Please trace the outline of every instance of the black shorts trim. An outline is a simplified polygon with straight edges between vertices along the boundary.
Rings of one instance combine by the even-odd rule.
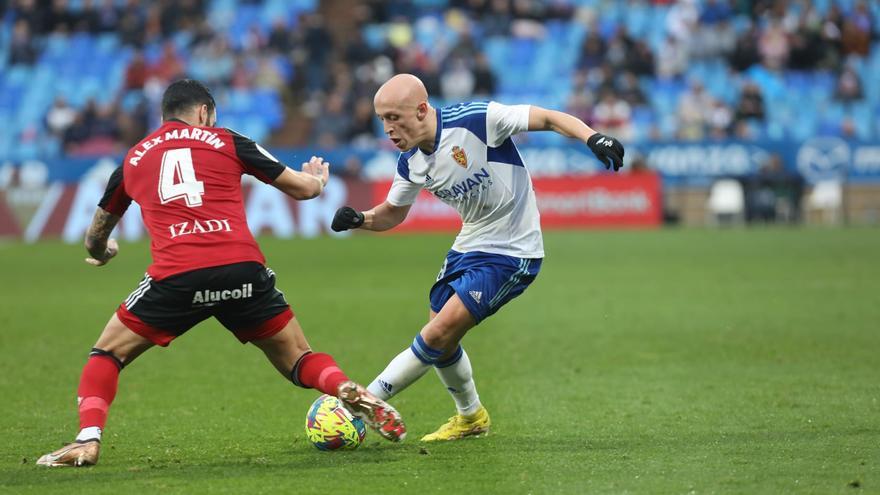
[[[195,270],[176,275],[157,281],[146,275],[137,287],[121,305],[117,314],[127,326],[138,333],[150,333],[164,345],[206,319],[214,316],[226,328],[234,333],[260,335],[264,333],[263,324],[271,320],[284,320],[283,313],[290,312],[290,317],[285,319],[284,324],[293,316],[282,292],[276,288],[274,272],[257,262],[244,262]]]

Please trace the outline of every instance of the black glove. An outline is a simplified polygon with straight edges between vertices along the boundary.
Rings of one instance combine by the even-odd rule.
[[[338,209],[334,216],[331,226],[331,229],[336,232],[340,232],[351,229],[360,227],[364,222],[364,217],[363,213],[359,212],[348,206],[345,206]]]
[[[625,151],[621,143],[613,137],[607,136],[600,133],[596,133],[589,138],[587,142],[588,146],[598,159],[602,162],[606,169],[610,169],[613,165],[613,171],[618,171],[623,165],[622,161]]]

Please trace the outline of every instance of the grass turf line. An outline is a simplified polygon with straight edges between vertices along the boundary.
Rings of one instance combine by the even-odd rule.
[[[547,233],[547,258],[535,285],[465,338],[480,393],[494,420],[493,434],[481,440],[423,446],[416,440],[453,414],[452,402],[435,376],[427,376],[393,401],[407,419],[411,435],[403,445],[387,444],[372,433],[358,452],[320,453],[307,443],[302,430],[306,409],[317,393],[295,389],[276,374],[256,348],[241,345],[215,322],[204,323],[166,349],[151,350],[121,374],[119,394],[112,408],[99,466],[84,470],[45,470],[33,466],[36,457],[72,438],[76,429],[75,388],[87,353],[116,304],[134,288],[149,260],[147,243],[126,244],[111,265],[98,269],[84,264],[81,246],[0,244],[2,283],[0,389],[4,401],[0,424],[8,445],[0,454],[0,491],[11,493],[87,492],[108,494],[137,488],[175,493],[298,492],[445,493],[476,490],[493,493],[880,493],[880,356],[880,274],[878,230],[757,230]],[[261,240],[267,258],[314,348],[333,354],[352,377],[366,383],[409,342],[427,317],[427,293],[450,243],[450,235],[362,236],[349,239]]]

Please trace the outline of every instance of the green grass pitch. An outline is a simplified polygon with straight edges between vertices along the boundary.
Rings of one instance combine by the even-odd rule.
[[[308,445],[303,432],[306,410],[317,393],[296,388],[280,378],[254,346],[242,346],[215,322],[204,323],[166,349],[153,349],[122,372],[119,393],[112,407],[99,466],[88,469],[40,469],[34,459],[73,437],[76,431],[75,390],[86,355],[115,306],[136,286],[149,259],[147,243],[127,244],[109,266],[99,269],[83,264],[83,248],[59,244],[0,244],[0,394],[3,447],[0,451],[0,493],[640,493],[880,493],[880,230],[750,229],[547,233],[547,256],[540,276],[528,291],[470,333],[464,343],[473,361],[478,388],[494,419],[494,429],[487,438],[437,445],[417,441],[453,414],[452,401],[432,372],[393,401],[408,421],[409,437],[403,444],[388,444],[371,433],[358,451],[323,453]],[[367,383],[410,341],[427,317],[427,293],[451,241],[451,235],[360,236],[344,240],[262,240],[263,249],[314,348],[332,353],[354,379]]]

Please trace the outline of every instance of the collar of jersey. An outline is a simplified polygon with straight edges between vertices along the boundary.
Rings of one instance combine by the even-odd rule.
[[[438,148],[442,130],[442,125],[441,112],[435,110],[437,122],[437,125],[435,137],[433,150],[429,153],[428,153],[423,150],[419,149],[419,151],[428,156],[432,155],[436,152]]]

